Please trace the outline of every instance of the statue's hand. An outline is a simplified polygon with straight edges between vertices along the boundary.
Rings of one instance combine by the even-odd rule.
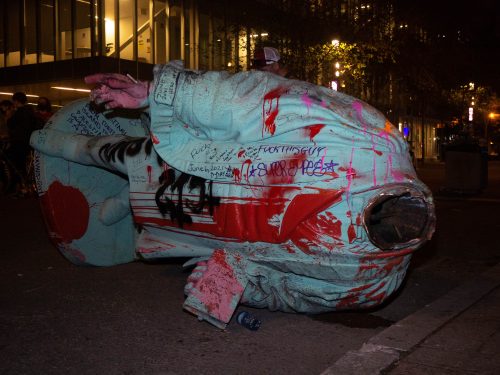
[[[129,76],[113,73],[100,73],[84,77],[87,84],[95,84],[96,86],[91,92],[90,98],[97,104],[103,104],[107,109],[118,108],[140,108],[148,105],[148,98],[150,85],[149,81],[136,81]]]

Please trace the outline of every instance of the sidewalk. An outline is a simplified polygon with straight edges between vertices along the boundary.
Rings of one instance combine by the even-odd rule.
[[[389,327],[368,340],[357,350],[348,352],[322,373],[322,375],[377,374],[500,374],[500,359],[498,355],[500,344],[500,263],[465,282],[423,308]],[[494,203],[491,209],[500,208],[500,162],[490,162],[490,177],[488,185],[481,194],[467,197],[449,197],[440,193],[445,183],[445,167],[443,163],[435,162],[419,167],[419,175],[433,191],[436,199],[452,199]]]
[[[484,273],[455,289],[443,297],[388,328],[370,339],[358,351],[350,351],[321,374],[321,375],[402,374],[500,374],[500,361],[498,357],[498,348],[500,344],[500,264]]]

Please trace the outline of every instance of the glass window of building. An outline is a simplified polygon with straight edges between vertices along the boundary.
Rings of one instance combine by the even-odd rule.
[[[191,28],[193,19],[193,10],[190,1],[185,0],[184,3],[184,37],[181,41],[183,45],[184,51],[184,61],[186,67],[195,68],[194,61],[192,61],[192,53],[191,53],[193,45],[194,44],[192,39],[193,35]]]
[[[25,0],[24,27],[24,51],[23,64],[33,64],[37,63],[37,36],[39,35],[37,31],[36,0]]]
[[[154,50],[155,54],[154,63],[166,63],[167,59],[168,51],[167,47],[168,47],[167,41],[168,39],[168,15],[167,0],[161,1],[154,1],[154,40],[155,46]]]
[[[91,1],[76,1],[75,4],[76,8],[75,13],[75,29],[74,33],[75,37],[75,58],[91,57],[91,38],[92,40],[91,31],[91,14],[93,13],[91,9]]]
[[[183,59],[181,48],[181,42],[183,35],[183,29],[181,26],[183,22],[182,18],[182,11],[181,2],[177,0],[176,2],[175,0],[170,2],[169,21],[169,60],[178,60]]]
[[[199,42],[198,46],[199,60],[199,69],[203,70],[207,70],[212,69],[211,62],[211,56],[210,52],[211,50],[210,46],[211,24],[210,18],[208,14],[200,10],[199,15]]]
[[[40,57],[39,62],[47,62],[54,61],[55,57],[55,41],[54,34],[55,36],[54,24],[55,20],[54,13],[55,9],[54,4],[54,0],[41,0],[40,5],[40,20],[39,18],[40,26],[39,30],[40,32],[40,36],[44,36],[39,38],[40,44]]]
[[[104,3],[104,43],[104,55],[116,57],[116,35],[116,15],[115,0],[105,0]]]
[[[135,0],[119,0],[119,57],[123,59],[134,60],[134,32]]]
[[[72,22],[72,17],[71,0],[58,0],[58,35],[57,50],[58,60],[72,59],[73,54],[73,43]]]
[[[19,1],[12,1],[6,8],[7,17],[6,22],[8,33],[6,33],[6,66],[13,66],[20,65],[20,15],[21,9]]]
[[[0,68],[5,67],[5,37],[4,33],[5,25],[4,19],[5,21],[5,13],[4,6],[6,6],[2,3],[1,5],[0,3],[0,22],[1,20],[0,27]]]
[[[151,30],[150,15],[150,0],[137,0],[137,36],[138,60],[142,62],[152,63],[151,38],[152,34]]]
[[[216,17],[213,21],[213,37],[212,50],[213,48],[212,61],[213,59],[212,65],[214,70],[220,70],[225,69],[225,45],[226,39],[225,35],[224,24],[222,20]]]

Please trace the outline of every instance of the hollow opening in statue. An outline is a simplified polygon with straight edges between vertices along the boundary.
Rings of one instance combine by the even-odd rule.
[[[384,250],[393,250],[413,246],[427,239],[429,229],[432,219],[431,210],[428,203],[423,197],[413,195],[410,191],[406,191],[399,194],[384,194],[379,196],[372,204],[366,212],[365,219],[365,223],[370,239],[375,245]]]

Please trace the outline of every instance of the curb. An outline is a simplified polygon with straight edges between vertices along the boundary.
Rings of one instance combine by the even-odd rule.
[[[442,297],[384,330],[371,338],[358,350],[348,352],[331,366],[321,373],[321,375],[334,375],[338,374],[349,375],[379,374],[383,371],[388,369],[400,359],[410,353],[416,346],[484,297],[494,289],[500,285],[500,263],[452,290]]]

